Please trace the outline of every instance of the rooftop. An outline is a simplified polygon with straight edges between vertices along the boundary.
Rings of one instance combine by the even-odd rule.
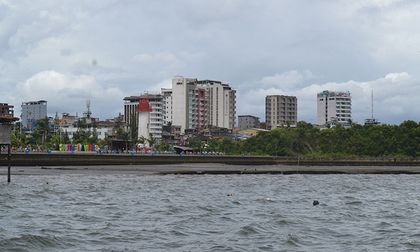
[[[41,104],[45,104],[48,102],[45,100],[38,100],[40,101],[35,101],[23,102],[22,105],[36,105]]]

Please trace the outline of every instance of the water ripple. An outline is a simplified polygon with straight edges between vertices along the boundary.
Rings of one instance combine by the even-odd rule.
[[[0,251],[420,251],[420,234],[416,226],[420,221],[420,198],[416,195],[420,189],[419,176],[397,175],[287,175],[211,175],[195,176],[177,175],[155,176],[121,175],[62,175],[58,176],[17,176],[11,185],[0,184]],[[312,206],[313,200],[318,200],[320,205]]]

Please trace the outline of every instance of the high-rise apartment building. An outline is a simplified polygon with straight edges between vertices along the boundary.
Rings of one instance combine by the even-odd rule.
[[[236,104],[236,91],[232,89],[229,85],[219,81],[205,80],[200,81],[196,79],[180,77],[175,77],[172,81],[172,125],[181,126],[181,132],[185,132],[186,129],[203,129],[212,126],[223,128],[231,129],[235,126]]]
[[[284,127],[288,126],[295,127],[297,124],[297,99],[295,96],[273,95],[267,95],[266,98],[266,123],[268,129],[273,129],[279,127]]]
[[[181,132],[183,132],[187,129],[193,129],[197,128],[198,120],[201,120],[202,118],[198,116],[198,96],[197,89],[196,85],[197,79],[186,78],[177,76],[172,81],[172,112],[173,116],[172,125],[181,126]],[[200,103],[201,106],[201,100]]]
[[[351,96],[349,92],[324,91],[317,94],[317,124],[323,126],[334,125],[338,123],[345,125],[351,123]]]
[[[41,119],[43,119],[47,117],[47,101],[43,100],[38,100],[40,101],[34,101],[26,102],[22,103],[21,108],[21,115],[22,129],[26,131],[31,131],[37,127],[37,121]]]
[[[162,111],[163,119],[163,125],[167,125],[173,121],[173,110],[172,89],[161,88],[161,92],[163,99]]]
[[[222,128],[226,128],[231,129],[235,126],[236,112],[236,90],[232,89],[228,84],[223,83],[219,81],[207,80],[202,80],[197,82],[197,86],[204,88],[207,94],[208,102],[208,125],[217,127]]]
[[[222,128],[231,129],[235,126],[236,102],[236,91],[227,84],[217,81],[206,80],[200,81],[194,78],[186,78],[178,76],[172,79],[172,89],[162,88],[159,95],[144,94],[153,110],[150,115],[150,132],[157,138],[161,138],[162,130],[162,125],[171,125],[175,127],[180,127],[182,135],[187,130],[201,130],[212,126]],[[140,100],[140,96],[131,96],[124,98],[124,120],[129,128],[133,124],[138,128],[138,114],[136,110]]]

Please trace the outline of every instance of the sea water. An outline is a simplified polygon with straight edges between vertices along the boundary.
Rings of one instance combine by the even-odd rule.
[[[412,175],[167,175],[106,174],[93,174],[80,175],[28,176],[14,176],[11,185],[0,181],[0,251],[420,251],[420,176]],[[320,204],[313,207],[313,200],[318,200]]]

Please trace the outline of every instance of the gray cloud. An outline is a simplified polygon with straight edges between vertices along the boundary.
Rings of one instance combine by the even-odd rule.
[[[95,113],[103,118],[114,116],[122,107],[123,96],[157,89],[157,85],[166,84],[175,74],[206,79],[219,79],[230,83],[239,90],[238,113],[253,112],[262,117],[264,109],[263,95],[273,92],[279,92],[299,95],[299,107],[300,119],[314,121],[314,95],[320,88],[349,89],[355,88],[353,96],[355,101],[364,102],[368,92],[365,86],[373,85],[378,97],[378,117],[388,122],[398,122],[406,117],[418,120],[420,113],[410,108],[417,103],[420,57],[420,34],[418,30],[420,2],[407,0],[301,1],[289,0],[242,1],[238,0],[214,1],[182,0],[178,1],[112,0],[74,1],[24,0],[20,1],[0,0],[0,100],[17,105],[39,93],[39,99],[50,99],[49,106],[55,110],[72,111],[77,107],[64,103],[55,104],[55,97],[72,98],[80,92],[80,101],[86,98],[84,92],[61,89],[58,95],[53,87],[46,93],[36,91],[40,84],[31,84],[33,93],[26,92],[25,85],[41,78],[45,84],[52,85],[59,75],[69,85],[88,79],[89,86],[102,91],[92,96],[92,105],[98,99]],[[398,73],[399,78],[407,72],[408,80],[389,81],[390,73]],[[355,104],[355,118],[365,118],[365,109]],[[384,111],[379,110],[381,105],[394,107]],[[403,95],[406,100],[396,103]],[[102,97],[110,98],[106,104]]]

